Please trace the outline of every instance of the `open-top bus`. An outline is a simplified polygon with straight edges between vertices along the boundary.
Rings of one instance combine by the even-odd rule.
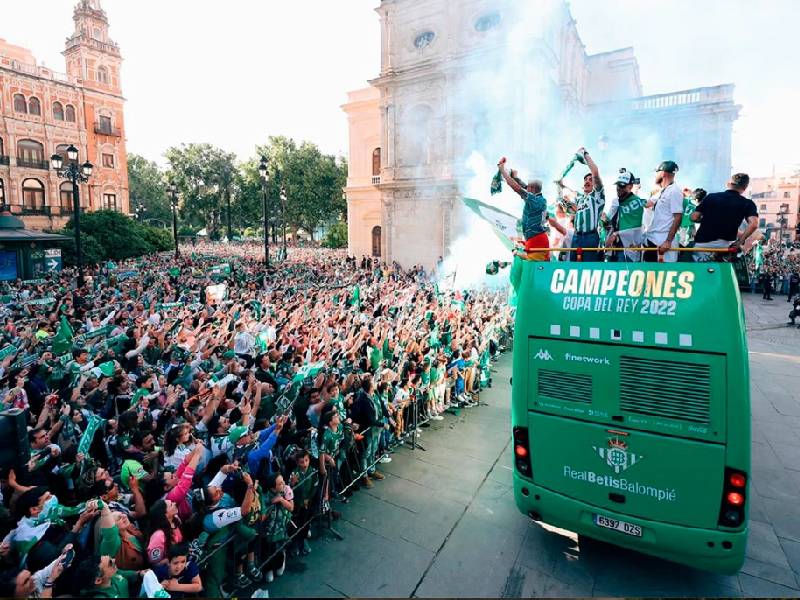
[[[743,308],[735,272],[729,263],[582,263],[522,261],[516,265],[518,294],[513,359],[512,402],[515,500],[520,510],[529,517],[596,539],[711,571],[735,573],[743,563],[746,546],[750,463],[750,405],[748,363]]]

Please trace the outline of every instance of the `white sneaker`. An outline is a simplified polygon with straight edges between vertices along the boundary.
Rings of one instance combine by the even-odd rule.
[[[431,417],[433,421],[434,420],[439,421],[444,420],[444,416],[438,414]]]
[[[379,459],[379,461],[380,463],[385,464],[392,462],[392,461],[391,457],[387,456],[384,456]]]

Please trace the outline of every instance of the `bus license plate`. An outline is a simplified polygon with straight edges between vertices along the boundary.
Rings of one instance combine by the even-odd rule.
[[[595,514],[594,519],[595,524],[600,527],[615,530],[631,536],[638,537],[642,537],[642,531],[641,527],[627,522],[609,518],[604,516]]]

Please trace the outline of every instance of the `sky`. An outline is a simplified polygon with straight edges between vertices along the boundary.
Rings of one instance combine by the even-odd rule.
[[[324,152],[347,155],[347,121],[341,109],[348,91],[363,87],[380,72],[380,33],[375,0],[225,0],[102,0],[110,22],[110,35],[120,46],[124,59],[122,75],[128,150],[162,163],[165,149],[182,142],[209,142],[247,159],[269,135],[284,135],[317,143]],[[736,84],[735,101],[743,107],[734,127],[733,169],[760,176],[800,167],[800,121],[796,113],[800,100],[800,85],[795,77],[797,60],[796,31],[800,0],[570,0],[571,9],[588,54],[633,45],[638,60],[645,95],[731,82]],[[72,0],[3,0],[0,38],[30,48],[38,60],[54,70],[65,71],[62,52],[65,38],[72,32]]]

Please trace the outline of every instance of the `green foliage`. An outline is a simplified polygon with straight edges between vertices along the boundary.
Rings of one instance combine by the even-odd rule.
[[[194,236],[199,229],[191,227],[187,225],[180,225],[178,228],[178,233],[179,237],[182,236]]]
[[[209,144],[182,144],[181,146],[169,148],[165,154],[171,168],[169,177],[177,186],[181,198],[180,219],[199,229],[205,227],[212,239],[221,235],[225,208],[233,187],[237,171],[234,154],[226,152]]]
[[[143,240],[153,248],[155,252],[160,252],[170,250],[174,248],[174,242],[171,231],[166,230],[145,225],[139,226]]]
[[[157,219],[168,225],[171,223],[171,209],[164,179],[164,173],[155,162],[146,160],[144,157],[131,153],[128,157],[129,192],[131,212],[135,211],[140,202],[146,209],[142,218],[146,220],[151,219]]]
[[[104,249],[93,236],[85,233],[82,227],[81,236],[83,259],[84,264],[98,264],[104,260]],[[74,266],[76,263],[76,256],[74,236],[74,230],[71,228],[64,228],[60,233],[71,238],[62,244],[62,260],[65,266]]]
[[[348,238],[347,223],[343,221],[336,221],[328,230],[322,242],[322,246],[328,248],[342,248],[347,246]]]
[[[172,237],[168,231],[141,224],[116,211],[104,210],[81,214],[81,238],[85,264],[97,263],[110,259],[119,260],[167,250],[173,247]],[[64,261],[69,264],[74,264],[74,241],[65,245],[64,252]],[[74,221],[70,219],[61,233],[74,239]]]

